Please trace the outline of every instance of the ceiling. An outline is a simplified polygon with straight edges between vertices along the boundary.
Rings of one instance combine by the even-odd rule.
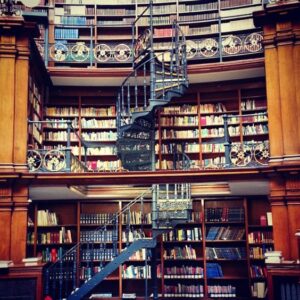
[[[119,69],[115,68],[107,69],[80,69],[70,68],[66,69],[52,68],[54,69],[49,68],[49,73],[54,86],[120,86],[128,74],[130,73],[131,69]],[[223,81],[254,78],[263,77],[265,72],[263,60],[259,60],[252,64],[247,65],[236,62],[217,63],[211,64],[204,64],[199,66],[197,68],[190,67],[188,76],[190,84],[199,83]]]
[[[116,200],[127,199],[133,199],[147,190],[151,186],[133,185],[105,185],[83,186],[53,185],[32,185],[29,189],[29,198],[32,200],[64,200],[87,199],[112,199]],[[269,195],[269,185],[267,180],[238,181],[234,181],[207,183],[192,183],[192,196],[195,197],[220,196],[240,196],[263,195]]]

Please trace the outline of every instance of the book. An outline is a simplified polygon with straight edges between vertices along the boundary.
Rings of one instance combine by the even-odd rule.
[[[25,266],[35,266],[39,264],[42,260],[42,256],[38,256],[40,257],[33,257],[23,258],[22,261],[23,262]]]
[[[24,258],[22,260],[23,263],[27,263],[38,262],[42,260],[42,257],[40,256],[36,257],[32,257]]]
[[[13,266],[14,264],[12,260],[0,260],[0,268],[7,268]]]
[[[273,212],[267,212],[267,225],[272,226],[273,226],[272,213]]]

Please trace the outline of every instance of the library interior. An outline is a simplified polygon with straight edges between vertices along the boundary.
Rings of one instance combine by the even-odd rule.
[[[300,0],[0,0],[0,299],[60,300],[109,299],[115,300],[130,299],[231,299],[300,300],[300,56]]]

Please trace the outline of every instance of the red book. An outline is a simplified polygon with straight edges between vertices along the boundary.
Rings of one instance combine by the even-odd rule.
[[[265,215],[261,215],[263,216],[260,216],[260,225],[263,226],[267,226],[267,219]]]

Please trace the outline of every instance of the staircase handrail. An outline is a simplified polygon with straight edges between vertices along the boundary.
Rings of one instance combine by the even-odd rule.
[[[135,198],[126,205],[118,212],[112,215],[114,216],[109,219],[108,219],[106,224],[100,226],[93,230],[94,232],[99,231],[106,230],[106,229],[107,224],[115,224],[113,222],[117,222],[119,218],[122,214],[128,210],[135,204],[139,202],[139,200],[142,200],[145,196],[146,195],[150,193],[155,189],[155,185],[152,185],[152,186],[142,193]],[[62,257],[58,259],[54,262],[48,267],[48,270],[52,269],[55,266],[66,257],[73,252],[83,243],[79,241],[79,242],[67,251]]]

